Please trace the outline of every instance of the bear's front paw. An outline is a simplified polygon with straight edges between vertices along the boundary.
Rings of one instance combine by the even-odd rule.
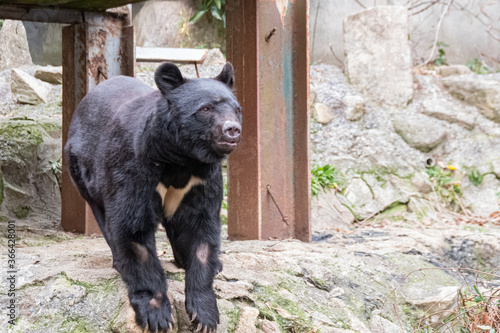
[[[209,333],[216,332],[219,321],[219,313],[214,292],[210,290],[209,292],[195,292],[189,293],[186,297],[186,311],[197,332]]]
[[[130,296],[130,302],[135,312],[135,318],[138,325],[143,328],[148,328],[150,332],[155,332],[162,333],[173,332],[174,324],[174,319],[172,313],[171,306],[167,296],[159,291],[155,294],[147,292],[142,292],[140,293],[135,293]]]

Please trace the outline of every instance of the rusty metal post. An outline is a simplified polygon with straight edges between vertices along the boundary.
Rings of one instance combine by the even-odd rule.
[[[230,239],[244,239],[297,238],[304,241],[310,241],[311,233],[309,221],[310,217],[309,119],[308,95],[309,88],[308,0],[233,0],[226,3],[227,27],[227,58],[235,65],[237,95],[243,107],[243,139],[241,145],[229,158],[228,231]]]
[[[92,16],[87,22],[75,24],[63,27],[62,33],[63,41],[63,147],[67,141],[70,122],[75,108],[88,91],[107,78],[117,75],[125,75],[134,76],[135,59],[134,54],[133,29],[126,14],[119,15],[115,13],[105,13],[101,16]],[[65,157],[63,159],[62,186],[62,214],[61,219],[64,230],[86,234],[101,233],[90,209],[73,185],[69,175]]]

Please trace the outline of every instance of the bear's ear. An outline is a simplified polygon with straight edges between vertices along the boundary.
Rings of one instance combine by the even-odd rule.
[[[165,62],[158,67],[155,72],[155,80],[156,84],[160,91],[164,94],[171,90],[176,88],[184,83],[185,81],[178,67],[172,63]]]
[[[234,69],[231,63],[227,62],[223,68],[222,71],[215,79],[225,84],[231,89],[233,89],[235,79],[234,78]]]

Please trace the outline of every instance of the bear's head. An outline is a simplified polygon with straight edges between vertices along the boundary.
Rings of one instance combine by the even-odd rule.
[[[163,134],[179,153],[205,163],[212,163],[219,160],[236,149],[241,139],[241,107],[233,93],[234,79],[234,70],[232,65],[228,62],[217,77],[210,79],[187,79],[183,77],[178,67],[170,63],[162,63],[155,72],[155,81],[162,95],[162,99],[158,106],[160,113],[167,119],[159,119],[167,126],[163,128]]]

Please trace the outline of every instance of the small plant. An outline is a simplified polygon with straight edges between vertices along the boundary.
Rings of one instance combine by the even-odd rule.
[[[476,285],[472,285],[472,290],[465,288],[464,291],[459,290],[458,313],[455,320],[459,322],[463,328],[461,331],[471,333],[481,332],[488,333],[496,333],[500,332],[500,288],[494,288],[481,292]]]
[[[226,0],[202,0],[201,8],[190,18],[190,24],[194,24],[200,20],[206,13],[210,13],[211,16],[215,19],[223,22],[225,29],[226,25],[225,4]]]
[[[484,176],[484,175],[479,172],[480,171],[475,168],[470,168],[467,172],[468,177],[471,182],[476,186],[478,186],[482,183]]]
[[[454,171],[447,168],[442,168],[436,165],[426,169],[426,172],[429,176],[434,185],[434,189],[437,195],[441,198],[448,204],[453,207],[457,204],[460,196],[462,195],[461,184],[460,180],[454,177]]]
[[[60,158],[56,161],[49,161],[50,168],[55,177],[57,185],[58,185],[60,192],[62,189],[62,180],[61,182],[62,167],[61,158]]]
[[[476,58],[475,58],[472,60],[467,62],[466,65],[467,67],[477,74],[486,74],[491,73],[491,70],[484,66],[483,63]]]
[[[436,45],[438,46],[438,54],[436,58],[434,59],[434,63],[436,66],[447,65],[447,59],[445,58],[446,54],[445,49],[444,51],[443,47],[448,47],[450,46],[442,42],[438,42]]]
[[[328,164],[322,166],[315,166],[311,171],[311,191],[313,196],[317,196],[322,189],[328,189],[337,187],[336,181],[337,173],[335,168]]]

